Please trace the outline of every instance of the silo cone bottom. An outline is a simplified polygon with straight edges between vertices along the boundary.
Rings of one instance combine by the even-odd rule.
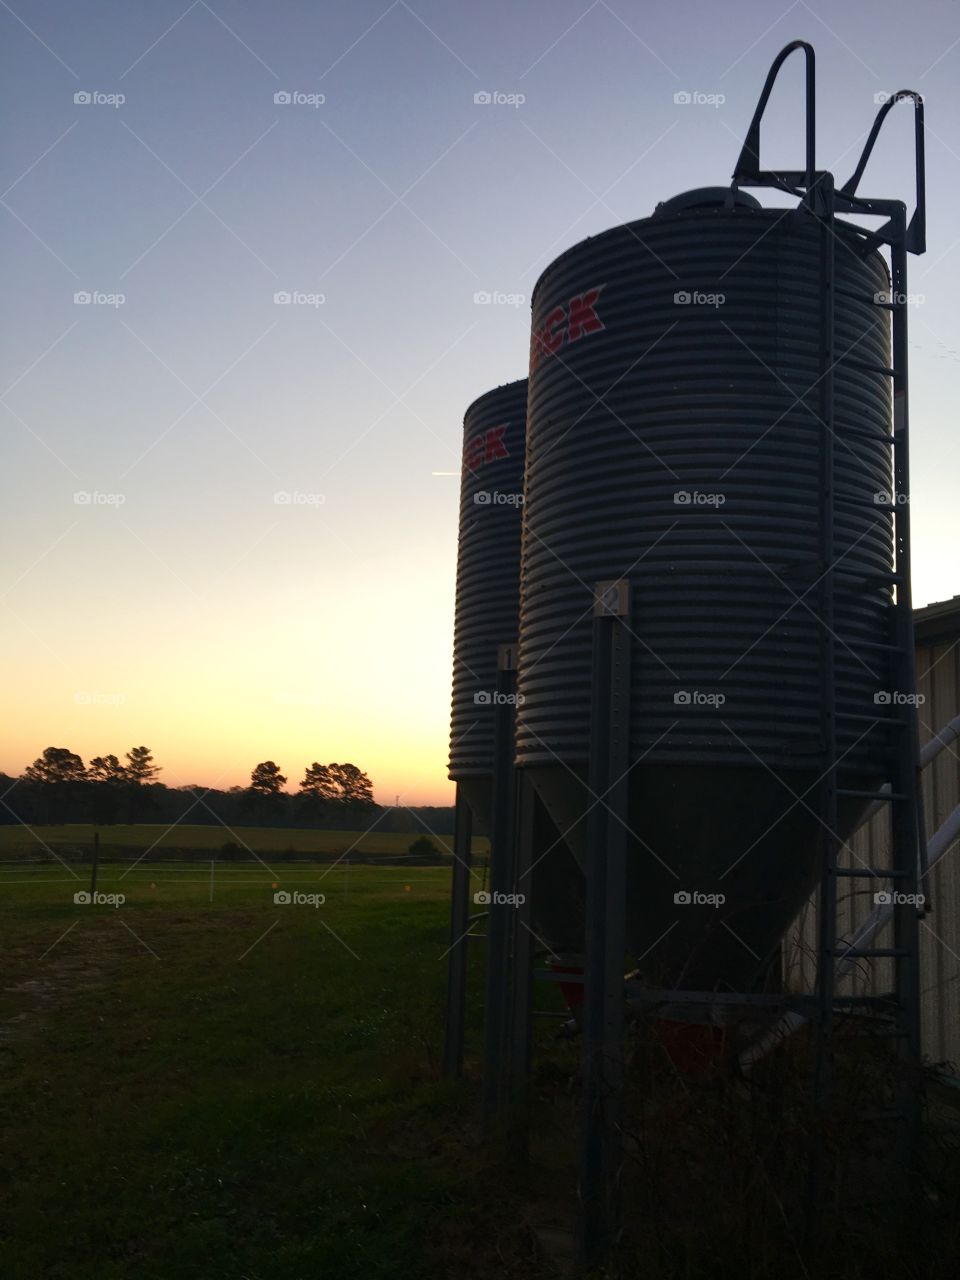
[[[473,836],[489,836],[492,825],[492,793],[493,787],[492,776],[461,777],[458,781],[461,792],[471,811],[473,822]]]
[[[820,842],[815,790],[797,802],[818,779],[815,770],[781,771],[778,777],[762,767],[645,764],[634,769],[629,789],[626,924],[627,950],[635,959],[640,979],[649,987],[693,991],[752,992],[765,976],[781,938],[813,890],[819,877]],[[586,784],[586,770],[563,767],[529,768],[530,779],[583,876],[587,855],[587,814],[593,801]],[[838,836],[846,840],[863,808],[862,800],[841,802]],[[544,939],[558,954],[578,949],[569,945],[570,929],[559,929],[554,939],[548,932]],[[842,785],[871,790],[877,780],[850,777]]]
[[[557,951],[582,954],[584,933],[583,876],[576,859],[538,796],[534,794],[530,875],[516,881],[514,892],[532,895],[532,914],[536,945],[550,957]],[[489,836],[492,829],[493,803],[493,782],[488,775],[460,779],[459,786],[473,815],[473,835]]]

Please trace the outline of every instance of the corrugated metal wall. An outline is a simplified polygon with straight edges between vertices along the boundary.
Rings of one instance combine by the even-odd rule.
[[[929,875],[926,891],[933,910],[921,923],[921,974],[924,1053],[931,1063],[950,1063],[954,1072],[960,1073],[960,844],[955,843]],[[935,640],[917,640],[918,689],[926,701],[919,708],[921,745],[960,713],[960,629],[951,636],[938,635]],[[924,771],[924,800],[928,838],[960,802],[960,754],[955,743],[945,748]],[[788,988],[795,991],[813,990],[816,962],[816,903],[811,899],[788,935],[785,948],[785,975]],[[852,838],[850,848],[842,851],[841,865],[890,866],[890,818],[888,805]],[[877,885],[858,879],[841,881],[840,936],[845,936],[865,919],[874,908],[874,889],[887,889],[889,882]],[[876,994],[893,988],[890,960],[860,961],[857,970],[837,986],[843,994]],[[893,946],[891,925],[876,935],[872,946]]]

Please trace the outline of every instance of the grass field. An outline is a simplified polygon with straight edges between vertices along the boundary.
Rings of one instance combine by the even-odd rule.
[[[176,1280],[181,1277],[305,1280],[310,1277],[497,1275],[496,1249],[522,1232],[511,1216],[500,1179],[482,1203],[477,1194],[477,1160],[460,1147],[467,1119],[463,1087],[439,1082],[437,1066],[444,986],[449,874],[445,869],[285,868],[276,881],[259,865],[218,869],[211,892],[210,875],[162,864],[100,868],[99,892],[126,897],[121,906],[75,905],[73,895],[88,883],[86,867],[9,868],[1,873],[3,990],[0,994],[0,1081],[3,1115],[0,1180],[10,1187],[0,1214],[0,1275],[11,1280]],[[325,894],[323,906],[274,904],[275,883],[290,893]],[[494,1233],[484,1218],[493,1205],[503,1220]]]
[[[0,1272],[4,1280],[354,1280],[381,1276],[407,1280],[542,1280],[555,1275],[575,1213],[578,1042],[556,1040],[554,1020],[536,1024],[529,1165],[480,1140],[478,1088],[482,943],[472,949],[466,1080],[450,1083],[438,1075],[447,966],[449,870],[445,867],[222,864],[200,866],[148,861],[100,867],[101,904],[76,904],[91,874],[86,864],[7,865],[0,870]],[[797,1222],[804,1187],[802,1153],[811,1133],[804,1072],[783,1056],[754,1079],[681,1080],[650,1037],[637,1034],[631,1052],[622,1188],[628,1211],[623,1276],[646,1280],[864,1278],[888,1274],[951,1277],[960,1242],[956,1211],[960,1129],[955,1098],[940,1099],[934,1168],[920,1221],[887,1204],[854,1210],[839,1180],[823,1190],[833,1218],[828,1252],[802,1258]],[[845,1120],[840,1149],[858,1198],[888,1189]],[[871,1089],[870,1060],[857,1048],[850,1062],[848,1116],[858,1119]],[[536,1007],[558,1009],[558,992],[551,986],[536,993]],[[919,1238],[925,1251],[922,1267],[912,1270]]]
[[[120,852],[137,856],[147,850],[160,854],[177,852],[216,855],[227,841],[260,855],[294,853],[302,855],[339,856],[348,851],[357,856],[403,856],[413,841],[422,835],[430,839],[441,853],[451,854],[452,837],[436,836],[424,831],[404,833],[369,831],[340,831],[242,826],[231,829],[218,825],[167,824],[103,825],[98,828],[102,853],[106,856]],[[92,844],[94,828],[86,824],[26,827],[12,824],[0,827],[0,859],[43,857],[48,849],[61,856],[79,855],[88,851]],[[476,853],[486,853],[488,840],[478,837],[472,842]]]

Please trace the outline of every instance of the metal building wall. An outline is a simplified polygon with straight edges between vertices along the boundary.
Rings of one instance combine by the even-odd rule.
[[[955,1074],[960,1074],[960,844],[953,845],[929,876],[926,892],[933,911],[921,922],[921,963],[923,1048],[930,1063],[948,1063]],[[918,690],[925,700],[919,708],[921,746],[960,712],[960,599],[917,612],[917,664]],[[960,802],[960,754],[955,743],[945,748],[924,771],[924,801],[928,839]],[[816,901],[810,900],[787,935],[785,950],[785,980],[789,990],[812,991],[816,966]],[[841,865],[890,866],[890,822],[888,806],[855,835],[841,860]],[[840,935],[845,937],[874,909],[873,888],[863,880],[841,881]],[[838,986],[843,994],[878,994],[893,988],[890,960],[861,961],[856,971]],[[891,925],[876,935],[873,946],[893,946]],[[885,890],[888,881],[876,887]]]

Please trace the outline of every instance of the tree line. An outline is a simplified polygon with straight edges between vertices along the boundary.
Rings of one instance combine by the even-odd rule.
[[[161,770],[148,746],[136,746],[127,751],[122,761],[115,753],[94,757],[87,763],[69,748],[50,746],[15,780],[0,774],[0,786],[5,797],[2,821],[49,824],[94,822],[98,824],[180,821],[189,816],[191,822],[215,821],[272,825],[327,825],[347,828],[376,814],[372,784],[367,774],[352,763],[311,763],[306,768],[295,795],[284,791],[288,778],[273,760],[262,761],[252,769],[249,786],[221,790],[196,785],[169,787],[157,780]]]

